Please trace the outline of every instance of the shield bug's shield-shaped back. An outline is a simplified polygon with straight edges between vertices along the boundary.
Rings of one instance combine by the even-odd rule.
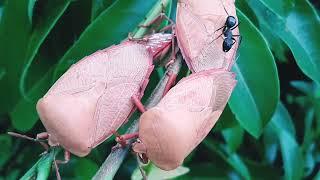
[[[226,52],[223,48],[224,40],[223,32],[221,28],[225,25],[227,17],[231,15],[236,18],[236,14],[234,0],[201,0],[201,4],[198,0],[179,0],[177,5],[176,28],[176,33],[178,44],[187,63],[192,72],[199,72],[203,70],[214,69],[218,69],[222,68],[226,70],[230,70],[234,62],[235,57],[238,44],[231,40],[234,43],[231,49]],[[239,33],[238,28],[234,27],[233,33],[238,35]]]
[[[181,165],[186,156],[201,142],[210,131],[220,116],[227,102],[236,83],[235,77],[233,73],[223,70],[208,70],[190,75],[182,80],[167,93],[158,105],[142,114],[139,125],[139,140],[133,146],[133,150],[141,155],[141,157],[145,156],[151,160],[158,167],[165,170],[171,170]]]
[[[126,41],[120,44],[97,52],[84,58],[74,65],[63,75],[58,79],[45,96],[38,101],[37,106],[37,110],[41,120],[49,134],[49,145],[60,145],[72,153],[79,156],[84,156],[88,154],[90,150],[101,143],[106,139],[126,121],[128,117],[135,109],[134,101],[131,99],[141,99],[142,96],[153,68],[153,59],[171,46],[172,34],[155,34],[148,36],[151,39],[147,41]]]

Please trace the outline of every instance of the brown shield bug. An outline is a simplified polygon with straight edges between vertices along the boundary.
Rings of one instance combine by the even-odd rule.
[[[240,36],[237,23],[235,6],[234,4],[234,0],[201,0],[200,4],[198,0],[179,0],[177,5],[176,26],[176,31],[175,31],[178,43],[184,57],[188,66],[192,72],[198,72],[203,70],[224,68],[222,69],[230,70],[233,64],[238,46],[234,37],[235,36]]]
[[[158,105],[148,110],[142,114],[139,124],[139,132],[133,135],[139,136],[137,142],[133,144],[133,150],[138,153],[143,160],[150,159],[155,165],[164,170],[172,170],[179,166],[188,155],[206,136],[219,118],[227,102],[236,83],[235,77],[234,73],[223,70],[208,70],[197,73],[195,73],[183,79],[165,95]],[[117,141],[122,141],[132,136],[129,134],[118,137]]]
[[[117,45],[96,52],[84,58],[72,66],[55,83],[44,96],[37,102],[37,110],[41,120],[47,130],[47,134],[42,134],[41,138],[48,138],[49,145],[54,146],[60,145],[66,150],[78,156],[85,156],[95,147],[101,143],[106,139],[125,122],[130,115],[137,107],[141,110],[143,108],[139,103],[149,79],[150,74],[153,69],[153,60],[169,49],[171,45],[172,38],[171,34],[157,33],[146,37],[141,40],[129,40]]]

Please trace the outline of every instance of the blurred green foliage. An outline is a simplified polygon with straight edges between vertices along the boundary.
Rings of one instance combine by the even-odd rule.
[[[236,73],[238,82],[227,107],[217,125],[202,144],[187,158],[183,166],[172,172],[163,172],[151,164],[146,167],[148,174],[152,179],[162,177],[182,179],[269,179],[273,178],[296,179],[320,177],[319,169],[320,165],[320,33],[319,3],[306,0],[236,0],[237,14],[240,22],[240,31],[243,38],[236,64],[232,70]],[[16,179],[23,176],[32,176],[40,179],[55,178],[55,172],[49,173],[55,150],[39,157],[43,149],[38,144],[10,137],[5,132],[16,131],[33,136],[44,130],[35,110],[35,103],[48,89],[57,78],[71,65],[83,57],[95,51],[120,42],[142,22],[157,0],[23,0],[0,0],[0,146],[0,179]],[[84,158],[73,157],[68,165],[60,165],[60,172],[64,179],[88,179],[94,175],[114,144],[112,138],[92,151],[90,155]],[[129,155],[116,175],[115,179],[141,179],[135,157]],[[152,75],[150,84],[156,84],[164,69],[158,68],[157,73]],[[174,20],[177,0],[172,0],[169,11]],[[150,93],[151,86],[145,91]],[[187,75],[184,70],[182,76]],[[60,154],[55,158],[62,158]]]

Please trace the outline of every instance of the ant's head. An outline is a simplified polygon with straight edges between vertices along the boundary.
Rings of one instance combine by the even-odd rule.
[[[231,28],[235,26],[237,22],[236,18],[233,16],[228,16],[226,22],[226,26],[230,28]]]

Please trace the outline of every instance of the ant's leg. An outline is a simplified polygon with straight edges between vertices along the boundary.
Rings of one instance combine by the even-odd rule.
[[[235,38],[232,37],[233,42],[232,45],[233,45],[237,42]]]
[[[231,30],[233,30],[239,26],[240,22],[238,24],[231,28]]]
[[[225,7],[225,5],[224,5],[222,0],[220,0],[222,5],[223,5],[224,10],[228,16],[230,16],[228,12]]]
[[[219,38],[224,34],[222,33],[210,42],[211,43],[218,39]]]
[[[214,31],[216,32],[220,30],[221,30],[221,29],[226,27],[226,25],[225,25],[221,27]]]
[[[241,44],[242,40],[242,36],[240,35],[233,35],[233,37],[239,37],[239,46]],[[235,40],[235,38],[231,38],[234,40]]]

